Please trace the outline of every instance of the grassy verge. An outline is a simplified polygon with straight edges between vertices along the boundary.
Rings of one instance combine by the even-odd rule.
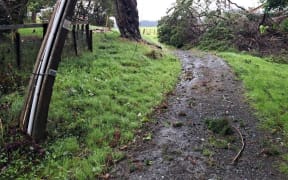
[[[257,110],[257,115],[261,121],[261,125],[266,129],[274,133],[278,132],[285,135],[283,136],[287,138],[288,132],[288,96],[287,92],[288,88],[288,64],[280,64],[269,61],[269,59],[263,59],[249,55],[238,54],[234,53],[218,53],[221,57],[228,61],[228,62],[234,69],[237,76],[243,81],[244,85],[247,90],[247,96],[253,107]],[[288,174],[288,159],[286,155],[286,165],[284,162],[281,166],[281,169]]]
[[[43,37],[43,28],[23,28],[18,30],[21,36],[35,36],[41,38]]]
[[[288,132],[288,114],[287,110],[288,106],[288,94],[284,92],[288,89],[288,65],[283,64],[279,64],[267,61],[267,60],[252,56],[232,53],[220,53],[220,56],[227,60],[228,62],[235,70],[236,75],[242,79],[246,88],[248,91],[247,96],[251,101],[253,106],[257,109],[265,127],[270,128],[275,128],[280,130],[284,132]]]
[[[141,127],[142,123],[146,121],[147,116],[153,111],[153,107],[160,103],[166,93],[174,88],[180,69],[180,64],[174,57],[164,54],[162,58],[156,59],[150,59],[148,55],[153,50],[149,47],[118,38],[118,33],[110,33],[106,34],[96,34],[94,40],[94,53],[85,53],[81,58],[77,57],[67,58],[62,62],[56,82],[49,114],[48,130],[49,134],[47,142],[44,144],[46,153],[44,159],[39,159],[31,157],[25,157],[19,153],[15,153],[13,162],[6,163],[6,169],[1,171],[1,177],[10,178],[79,179],[91,179],[107,170],[109,165],[123,156],[121,153],[116,151],[115,148],[125,144],[129,141],[133,140],[133,136],[136,129]],[[15,112],[10,112],[10,114],[17,113],[17,106],[13,102],[13,98],[18,99],[17,103],[22,101],[18,94],[14,96],[10,95],[9,97]]]

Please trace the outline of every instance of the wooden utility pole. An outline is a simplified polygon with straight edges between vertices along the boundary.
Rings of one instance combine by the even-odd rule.
[[[40,50],[38,54],[33,73],[30,79],[28,90],[25,102],[20,118],[20,126],[22,130],[33,137],[37,141],[44,139],[46,135],[46,128],[49,106],[51,99],[53,88],[54,83],[64,44],[68,31],[71,27],[71,23],[74,10],[77,0],[58,0],[54,11],[48,26],[47,32],[42,43]]]

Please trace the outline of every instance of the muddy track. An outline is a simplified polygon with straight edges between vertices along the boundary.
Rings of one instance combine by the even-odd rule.
[[[170,179],[176,180],[205,179],[270,179],[286,179],[274,167],[277,160],[277,156],[269,156],[269,153],[265,153],[264,141],[274,139],[257,129],[257,120],[244,98],[242,84],[238,81],[228,65],[218,57],[206,54],[193,53],[186,51],[177,51],[175,53],[182,62],[182,74],[174,92],[167,96],[167,100],[160,106],[155,111],[152,117],[155,121],[146,127],[144,132],[140,131],[135,143],[131,144],[126,152],[127,156],[124,160],[115,165],[111,173],[112,178],[117,179],[131,179],[136,180],[143,179],[147,180]],[[231,163],[241,147],[241,141],[236,131],[231,135],[227,137],[216,135],[208,129],[205,123],[206,119],[227,119],[231,125],[237,128],[243,134],[246,143],[246,147],[237,164],[233,165]],[[147,135],[147,131],[152,133],[152,140],[148,141],[143,140],[143,136]]]

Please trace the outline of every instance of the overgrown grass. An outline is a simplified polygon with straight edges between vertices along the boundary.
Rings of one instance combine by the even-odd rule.
[[[49,134],[47,142],[43,144],[46,148],[46,154],[45,159],[35,165],[31,163],[23,169],[22,164],[27,162],[18,163],[8,166],[1,177],[8,178],[12,176],[14,178],[75,179],[93,179],[98,175],[106,171],[109,165],[123,156],[120,152],[118,152],[113,148],[126,144],[134,138],[134,133],[136,129],[141,128],[142,123],[153,110],[153,107],[160,103],[166,93],[173,89],[180,71],[180,63],[173,57],[164,53],[164,57],[157,59],[151,59],[145,55],[152,51],[150,47],[125,40],[118,38],[118,33],[112,33],[95,35],[94,42],[94,53],[85,53],[81,58],[77,57],[67,58],[63,60],[58,75],[55,86],[49,113],[48,132]],[[17,172],[13,174],[10,172]]]

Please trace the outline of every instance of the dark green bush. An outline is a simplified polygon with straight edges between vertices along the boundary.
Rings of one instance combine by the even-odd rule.
[[[160,42],[163,43],[177,47],[181,47],[187,44],[196,44],[198,41],[202,31],[200,30],[199,25],[199,19],[197,16],[197,11],[190,7],[190,8],[185,6],[181,7],[182,8],[175,6],[173,12],[166,16],[161,19],[158,23],[158,37]]]
[[[233,43],[234,37],[231,27],[226,23],[221,22],[221,23],[218,24],[209,29],[202,35],[198,45],[199,48],[205,50],[217,50],[222,51],[230,49],[233,47]]]

